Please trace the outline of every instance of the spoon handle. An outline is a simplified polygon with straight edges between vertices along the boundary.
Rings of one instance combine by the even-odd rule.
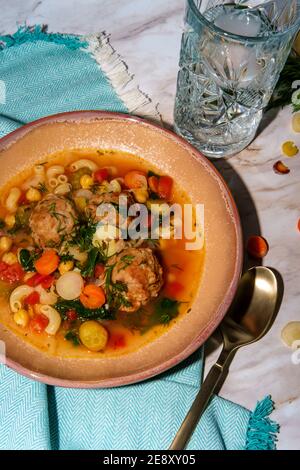
[[[169,449],[170,450],[183,450],[187,444],[195,429],[200,419],[222,376],[225,370],[225,366],[230,354],[229,352],[223,350],[216,364],[211,369],[202,385],[200,390],[196,396],[192,405],[180,427]]]

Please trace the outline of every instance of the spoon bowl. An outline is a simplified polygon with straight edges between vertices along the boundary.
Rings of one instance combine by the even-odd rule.
[[[278,281],[274,273],[271,269],[260,266],[249,269],[240,280],[235,298],[224,320],[220,325],[220,329],[223,337],[225,351],[235,351],[240,347],[257,341],[265,335],[271,326],[274,320],[278,310],[277,306],[278,302]]]
[[[243,276],[240,281],[236,295],[227,315],[220,326],[223,339],[223,348],[217,361],[208,374],[190,409],[174,439],[169,449],[172,450],[180,450],[184,449],[192,434],[210,399],[219,385],[223,383],[228,371],[228,368],[234,355],[239,348],[255,342],[262,338],[269,330],[273,323],[280,306],[282,295],[279,283],[276,275],[271,269],[260,266],[249,269]]]

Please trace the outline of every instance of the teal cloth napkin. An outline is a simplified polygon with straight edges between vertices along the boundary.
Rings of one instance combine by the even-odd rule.
[[[199,388],[202,379],[203,359],[203,348],[190,358],[169,372],[146,382],[116,389],[80,390],[47,386],[17,374],[4,365],[0,365],[0,449],[156,449],[167,449],[192,402]],[[121,86],[115,90],[116,74],[122,65],[118,56],[107,50],[101,53],[101,47],[110,47],[98,37],[88,38],[47,33],[43,27],[37,26],[31,28],[22,27],[12,36],[0,36],[0,137],[28,122],[49,114],[73,110],[100,109],[122,112],[132,112]],[[274,449],[279,426],[268,418],[273,409],[273,402],[269,396],[260,402],[252,413],[243,407],[218,397],[214,397],[202,418],[189,444],[188,449]],[[97,55],[91,52],[91,43],[97,51]]]

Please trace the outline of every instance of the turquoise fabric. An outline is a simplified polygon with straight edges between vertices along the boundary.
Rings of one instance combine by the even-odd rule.
[[[202,349],[172,371],[140,384],[114,389],[92,390],[55,388],[28,379],[0,364],[0,449],[167,449],[200,386],[202,373]],[[0,37],[0,79],[6,84],[0,88],[0,137],[23,124],[51,113],[91,108],[129,112],[93,59],[78,38],[47,34],[39,27],[20,30],[14,37]],[[251,413],[242,407],[216,396],[204,414],[189,444],[189,449],[273,449],[277,426],[267,418],[273,407],[268,397],[259,406],[258,411]],[[3,88],[7,88],[4,101]]]

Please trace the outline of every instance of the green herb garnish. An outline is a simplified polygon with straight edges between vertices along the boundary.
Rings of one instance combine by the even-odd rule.
[[[81,271],[82,276],[86,277],[87,276],[91,277],[94,273],[95,265],[97,263],[98,255],[99,257],[99,252],[97,248],[92,248],[88,253],[88,258],[86,263],[84,267]]]
[[[70,254],[68,253],[64,253],[66,254],[61,254],[60,256],[60,260],[61,262],[74,261],[74,257]]]
[[[112,272],[115,264],[106,267],[105,276],[105,289],[107,298],[107,302],[111,311],[116,312],[122,307],[130,307],[131,304],[124,295],[124,294],[128,289],[125,283],[120,282],[112,283]]]
[[[161,299],[160,299],[156,305],[155,308],[155,314],[159,319],[160,323],[164,324],[168,324],[171,320],[177,316],[179,312],[179,308],[180,302],[176,300],[165,297]]]
[[[54,306],[64,320],[68,319],[67,318],[67,312],[70,310],[75,310],[77,314],[79,319],[83,321],[89,319],[113,319],[113,313],[108,309],[103,306],[97,309],[90,309],[83,306],[79,300],[66,300],[60,299]]]
[[[120,261],[122,264],[121,266],[119,265],[118,271],[120,271],[126,268],[131,264],[135,257],[132,255],[125,255],[121,257]]]
[[[45,183],[41,182],[40,182],[37,187],[38,190],[42,193],[46,193],[48,191],[46,186]]]
[[[77,332],[73,330],[70,330],[66,333],[65,338],[65,339],[72,342],[74,346],[77,346],[81,344],[78,336]]]
[[[267,108],[268,109],[278,107],[282,107],[291,104],[292,95],[295,91],[295,88],[292,87],[294,82],[300,79],[300,56],[290,56],[287,61],[280,75],[280,77]],[[295,112],[300,111],[300,105],[293,104],[293,111]]]
[[[159,178],[159,175],[151,170],[150,169],[147,173],[147,176],[148,178],[154,176]]]
[[[97,224],[90,221],[87,221],[89,222],[80,225],[74,236],[74,237],[70,243],[73,245],[77,245],[79,247],[80,251],[87,251],[91,249],[92,245],[92,240],[96,230]]]

